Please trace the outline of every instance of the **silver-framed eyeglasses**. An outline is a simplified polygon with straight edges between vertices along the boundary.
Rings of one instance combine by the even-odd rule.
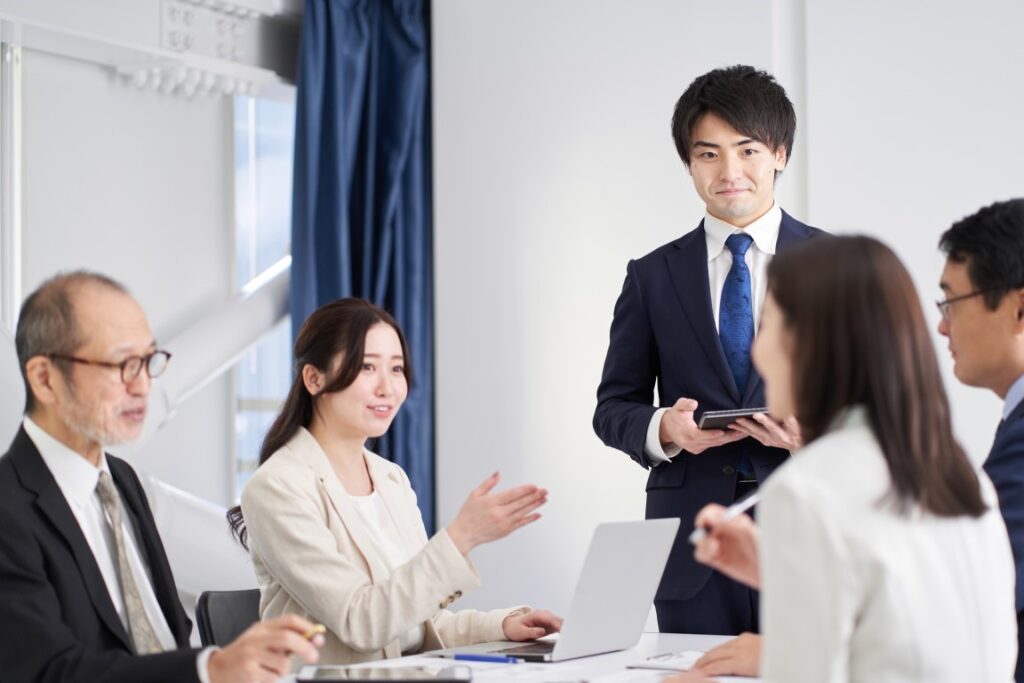
[[[949,322],[949,310],[952,304],[961,301],[1002,289],[1003,288],[989,288],[971,292],[961,295],[948,298],[944,300],[935,302],[937,308],[944,322]]]
[[[161,350],[157,350],[144,356],[131,356],[118,363],[86,359],[78,357],[58,354],[46,354],[49,358],[102,367],[119,369],[122,382],[127,384],[133,381],[145,368],[149,377],[154,378],[158,377],[166,370],[171,356],[169,352]]]

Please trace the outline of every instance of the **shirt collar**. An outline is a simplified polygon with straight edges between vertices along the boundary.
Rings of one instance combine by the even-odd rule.
[[[26,416],[23,422],[24,429],[36,447],[66,499],[80,507],[86,506],[95,491],[101,471],[110,472],[105,453],[101,453],[99,468],[94,466],[82,456],[59,441]]]
[[[774,255],[778,238],[782,216],[781,208],[774,202],[772,208],[762,216],[742,230],[750,235],[759,251],[766,254]],[[718,257],[724,248],[727,238],[741,229],[726,222],[706,212],[704,223],[704,227],[706,235],[708,258],[709,262]]]
[[[1003,420],[1007,419],[1010,415],[1024,399],[1024,374],[1016,380],[1007,393],[1005,398],[1003,410]]]

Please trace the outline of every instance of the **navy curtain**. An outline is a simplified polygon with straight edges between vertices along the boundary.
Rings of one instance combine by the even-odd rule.
[[[292,233],[291,302],[293,336],[313,309],[334,299],[350,296],[364,297],[392,312],[407,335],[414,377],[409,397],[388,433],[372,447],[405,469],[417,494],[428,532],[434,529],[432,242],[428,64],[428,4],[422,0],[306,0],[298,70]]]

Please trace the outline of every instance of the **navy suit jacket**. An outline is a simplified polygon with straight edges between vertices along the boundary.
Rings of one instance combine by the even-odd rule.
[[[108,455],[108,465],[140,544],[139,549],[150,570],[154,591],[180,650],[136,657],[129,635],[121,623],[89,545],[69,505],[31,439],[21,428],[6,455],[0,459],[0,670],[0,678],[10,683],[162,683],[197,682],[197,650],[188,649],[191,625],[179,601],[173,577],[146,498],[136,474],[125,461]]]
[[[615,306],[609,344],[593,420],[594,430],[604,443],[625,452],[645,469],[649,466],[645,451],[647,431],[655,410],[654,391],[657,382],[659,407],[671,407],[681,396],[698,400],[697,421],[704,411],[764,406],[762,379],[752,366],[747,386],[737,387],[725,357],[713,315],[708,274],[706,240],[703,221],[695,230],[639,259],[630,261],[621,294]],[[708,503],[728,504],[734,500],[740,457],[745,448],[761,482],[789,455],[787,451],[766,447],[750,438],[692,455],[682,452],[670,462],[652,468],[647,482],[646,518],[678,517],[683,520],[657,595],[658,600],[684,600],[694,596],[704,585],[713,570],[695,562],[686,540],[697,512]],[[824,232],[801,223],[783,212],[776,249],[781,251]]]
[[[1016,605],[1018,620],[1018,659],[1016,677],[1017,683],[1024,683],[1024,402],[1021,402],[1000,426],[989,455],[983,467],[996,488],[1001,513],[1006,523],[1016,567]]]

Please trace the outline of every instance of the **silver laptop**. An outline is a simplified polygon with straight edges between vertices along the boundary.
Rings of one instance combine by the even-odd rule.
[[[528,661],[553,662],[628,649],[638,644],[679,526],[679,519],[652,520],[600,524],[595,530],[562,630],[557,640],[522,643],[496,642],[432,651],[424,654],[447,657],[459,654],[508,656]]]

